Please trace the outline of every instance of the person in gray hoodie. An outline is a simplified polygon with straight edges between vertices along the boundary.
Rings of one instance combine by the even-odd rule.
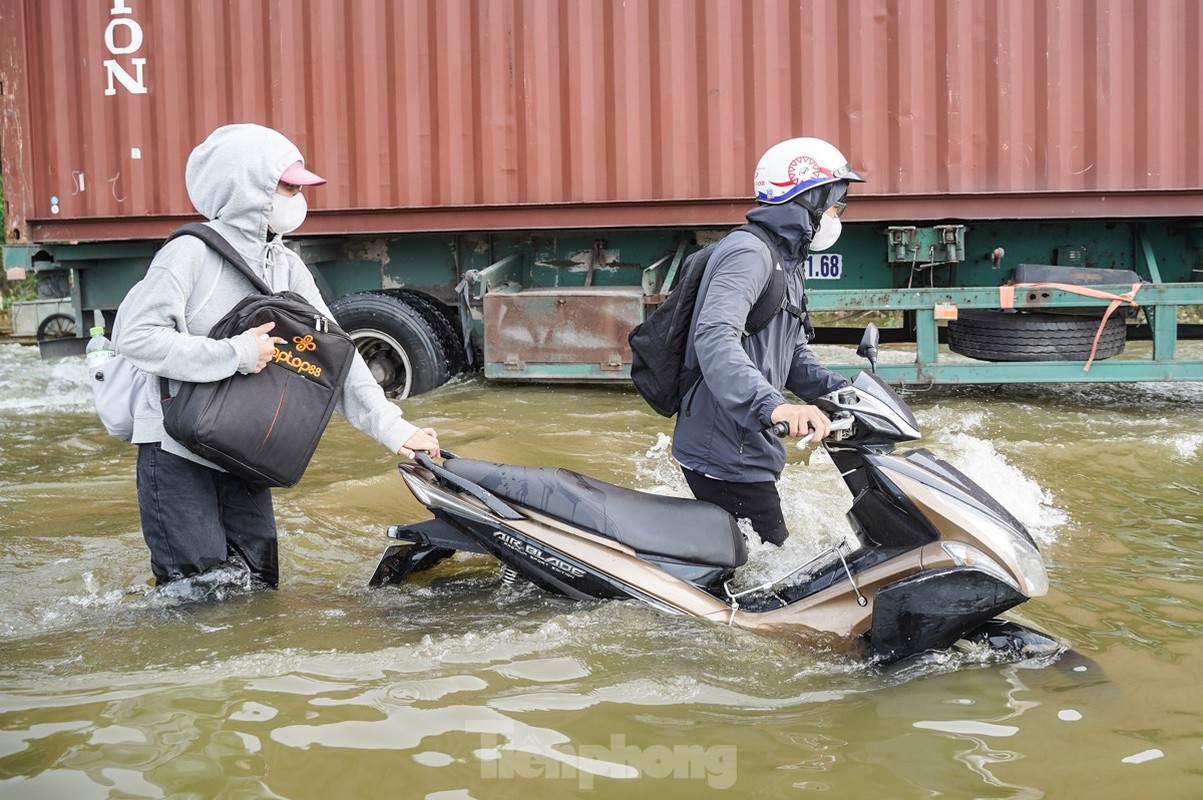
[[[276,528],[270,489],[235,477],[186,449],[164,432],[158,381],[150,380],[136,410],[132,442],[138,445],[137,486],[141,522],[154,576],[160,584],[196,575],[229,563],[248,570],[258,584],[276,587],[279,579]],[[172,396],[182,382],[209,382],[263,370],[280,338],[271,336],[271,322],[222,341],[208,338],[207,331],[237,303],[255,290],[248,279],[196,237],[180,237],[166,244],[155,256],[144,278],[128,292],[114,324],[114,348],[144,372],[167,379]],[[300,227],[307,210],[302,187],[324,184],[325,180],[306,169],[299,149],[280,132],[252,123],[220,126],[192,151],[186,166],[185,185],[193,205],[244,258],[273,291],[293,290],[329,317],[330,313],[301,258],[284,246],[280,237]],[[357,352],[335,408],[354,426],[391,451],[412,459],[417,451],[437,453],[439,444],[435,430],[410,424],[380,388]]]
[[[761,539],[781,546],[788,534],[776,485],[786,462],[784,445],[769,430],[776,422],[788,423],[790,437],[811,436],[815,442],[828,434],[830,421],[816,406],[788,401],[783,394],[786,389],[806,402],[847,384],[846,379],[817,363],[800,317],[780,312],[756,334],[744,335],[749,311],[767,287],[776,268],[786,272],[786,305],[803,309],[805,261],[810,252],[827,249],[838,239],[843,202],[850,181],[863,181],[835,146],[816,138],[794,138],[767,149],[755,170],[754,187],[759,205],[745,214],[749,222],[767,231],[782,259],[779,264],[764,241],[748,231],[735,231],[716,245],[699,289],[685,355],[687,367],[700,366],[703,378],[684,398],[676,418],[672,450],[695,497],[719,505],[738,518],[748,518]]]

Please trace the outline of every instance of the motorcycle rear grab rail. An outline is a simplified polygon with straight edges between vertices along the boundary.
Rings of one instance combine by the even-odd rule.
[[[520,520],[526,518],[492,493],[482,487],[455,474],[434,463],[432,459],[423,451],[417,451],[414,461],[435,475],[438,479],[467,493],[481,502],[491,511],[506,520]],[[447,451],[440,450],[440,458],[455,458],[454,454]]]

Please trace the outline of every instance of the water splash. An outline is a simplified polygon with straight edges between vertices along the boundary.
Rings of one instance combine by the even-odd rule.
[[[51,412],[76,412],[93,410],[93,402],[83,359],[71,357],[48,361],[41,361],[37,348],[14,344],[0,345],[0,372],[6,389],[0,397],[0,415],[23,416],[35,416]]]
[[[846,518],[852,500],[828,453],[820,448],[812,448],[799,455],[790,447],[788,464],[778,485],[783,511],[791,535],[781,547],[761,542],[745,519],[738,524],[748,540],[749,560],[737,575],[737,585],[746,588],[774,579],[843,543],[848,551],[858,546]],[[920,413],[921,428],[936,432],[936,440],[923,443],[983,487],[989,487],[992,494],[1043,543],[1051,543],[1070,518],[1057,504],[1051,492],[1010,462],[983,433],[990,419],[986,410],[967,411],[940,406]],[[638,485],[645,491],[690,498],[689,490],[671,453],[671,436],[659,432],[655,441],[635,464]]]
[[[692,495],[677,463],[671,453],[672,439],[670,435],[658,431],[655,442],[648,448],[643,457],[636,460],[635,471],[637,485],[641,490],[663,495],[688,498]]]
[[[847,509],[846,491],[836,474],[831,481],[834,468],[825,452],[817,451],[811,455],[812,468],[801,465],[787,470],[779,486],[786,522],[792,534],[783,546],[763,543],[746,519],[737,522],[747,541],[749,556],[747,564],[738,571],[736,587],[749,587],[764,583],[811,559],[818,553],[845,539],[849,531],[843,516]],[[665,495],[688,498],[692,495],[677,463],[671,453],[672,438],[664,433],[658,433],[656,440],[634,466],[640,490]]]
[[[1203,449],[1203,433],[1180,434],[1170,437],[1159,437],[1157,441],[1164,444],[1176,452],[1179,458],[1184,461],[1189,461],[1197,457]]]
[[[1069,521],[1069,515],[1057,505],[1052,493],[1009,461],[996,447],[993,441],[958,432],[945,432],[940,443],[946,459],[956,466],[976,483],[984,488],[1022,523],[1040,544],[1048,544],[1056,540],[1058,531],[1064,528]]]
[[[86,571],[81,575],[86,593],[79,595],[68,595],[65,599],[66,603],[86,609],[111,607],[123,602],[124,598],[132,591],[137,591],[134,587],[124,590],[110,588],[106,589],[102,587],[100,582],[91,571]]]
[[[226,562],[200,574],[177,580],[157,586],[147,594],[148,604],[168,606],[184,603],[217,602],[263,589],[269,586],[252,573],[247,565],[241,558],[233,557]]]

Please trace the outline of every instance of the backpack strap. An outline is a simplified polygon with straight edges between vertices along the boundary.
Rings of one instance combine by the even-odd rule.
[[[227,240],[211,227],[202,223],[188,223],[175,230],[164,240],[163,244],[184,236],[192,236],[200,239],[211,249],[215,251],[234,267],[250,281],[257,291],[268,296],[273,293],[264,280],[254,273],[244,258]]]
[[[163,245],[175,239],[185,236],[192,236],[202,240],[209,248],[215,251],[247,278],[258,292],[267,295],[272,294],[270,287],[258,276],[253,272],[242,255],[223,237],[214,229],[202,223],[188,223],[175,230],[164,240]],[[159,391],[161,402],[171,400],[167,382],[158,375]]]
[[[805,284],[803,290],[802,304],[800,308],[787,302],[787,292],[786,279],[779,250],[767,230],[754,223],[747,223],[731,232],[742,230],[752,234],[762,241],[768,249],[773,262],[770,282],[750,310],[744,328],[744,336],[753,335],[761,330],[781,312],[788,313],[801,321],[808,342],[816,338],[806,310]],[[692,290],[695,295],[713,250],[713,244],[691,256],[702,260],[700,264],[688,263],[693,272],[685,271],[678,287],[692,277],[694,281]],[[703,379],[700,369],[687,370],[682,363],[682,375],[686,376],[689,388],[682,397],[680,408],[687,417],[690,413],[693,399]],[[693,304],[691,299],[687,304],[691,314]],[[686,330],[690,330],[689,322],[685,321]],[[674,326],[679,324],[674,317]]]
[[[748,223],[737,229],[751,233],[761,240],[768,248],[773,261],[773,268],[769,284],[750,310],[745,326],[745,335],[752,335],[760,331],[779,313],[783,311],[798,319],[802,324],[809,341],[814,339],[814,331],[811,325],[806,308],[805,285],[803,285],[803,294],[801,307],[787,303],[785,275],[779,250],[769,233],[757,224]]]

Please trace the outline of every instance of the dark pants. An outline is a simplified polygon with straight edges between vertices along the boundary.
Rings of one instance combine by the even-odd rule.
[[[159,584],[198,574],[224,563],[232,556],[240,556],[255,577],[273,587],[278,584],[277,537],[270,488],[252,484],[232,475],[214,470],[162,450],[158,443],[139,445],[137,464],[137,488],[143,536],[151,552],[152,570]]]
[[[789,535],[783,515],[780,499],[775,482],[737,483],[709,478],[690,469],[682,468],[684,476],[695,498],[718,505],[738,519],[749,519],[762,541],[781,546]]]

